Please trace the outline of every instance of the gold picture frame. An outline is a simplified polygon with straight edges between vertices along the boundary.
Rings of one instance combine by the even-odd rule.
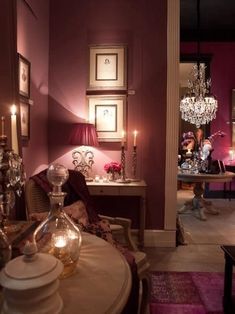
[[[126,71],[126,46],[103,46],[90,46],[89,65],[89,79],[88,90],[124,90],[127,88]]]

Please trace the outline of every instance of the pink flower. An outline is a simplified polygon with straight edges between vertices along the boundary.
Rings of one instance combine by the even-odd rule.
[[[104,170],[108,173],[112,172],[116,172],[120,174],[121,172],[121,164],[117,162],[111,162],[104,165]]]

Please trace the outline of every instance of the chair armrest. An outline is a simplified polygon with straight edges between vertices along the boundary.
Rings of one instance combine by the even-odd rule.
[[[123,235],[126,243],[129,249],[133,251],[137,251],[138,250],[136,245],[132,239],[131,234],[131,220],[127,218],[119,217],[113,217],[101,215],[98,216],[102,219],[107,219],[111,225],[120,225],[123,229]]]

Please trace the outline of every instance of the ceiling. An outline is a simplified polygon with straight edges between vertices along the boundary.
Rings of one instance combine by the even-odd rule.
[[[235,0],[200,0],[200,30],[201,28],[200,37],[200,41],[235,41]],[[198,39],[197,31],[197,0],[180,0],[180,31],[181,41],[193,41]]]

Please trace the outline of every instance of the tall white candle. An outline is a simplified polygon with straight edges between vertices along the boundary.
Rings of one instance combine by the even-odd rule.
[[[1,135],[5,135],[5,118],[3,115],[1,118]]]
[[[136,146],[136,140],[138,131],[137,133],[136,129],[133,133],[134,135],[134,141],[133,145]]]
[[[18,145],[17,128],[16,111],[16,107],[17,106],[13,105],[11,107],[11,136],[12,148],[17,155],[18,153]]]
[[[230,160],[233,160],[234,158],[234,151],[235,150],[231,149],[230,148],[229,153]]]

